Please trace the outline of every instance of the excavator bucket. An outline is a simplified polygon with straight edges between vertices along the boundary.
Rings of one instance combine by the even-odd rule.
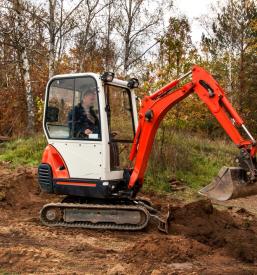
[[[224,201],[237,198],[244,197],[257,194],[257,183],[249,182],[247,180],[246,172],[244,169],[237,167],[222,167],[217,177],[213,179],[211,183],[199,191],[200,194],[206,196],[211,199],[220,201]]]

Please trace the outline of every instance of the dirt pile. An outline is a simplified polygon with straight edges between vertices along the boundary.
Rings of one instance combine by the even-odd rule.
[[[21,209],[33,209],[33,206],[41,207],[45,204],[49,202],[56,201],[60,201],[60,197],[42,192],[39,186],[37,176],[37,168],[29,167],[20,167],[14,170],[7,167],[3,167],[0,163],[0,207],[7,207],[10,209],[17,209],[18,206]]]
[[[154,263],[165,263],[178,262],[176,263],[191,261],[198,258],[200,256],[205,255],[211,252],[209,247],[194,240],[188,238],[184,236],[170,236],[159,234],[161,235],[155,236],[151,235],[139,241],[131,248],[126,251],[126,257],[127,262],[136,262],[146,258]]]
[[[246,211],[242,211],[234,214],[227,211],[219,211],[213,207],[210,201],[205,200],[201,200],[173,210],[173,220],[171,227],[170,234],[183,235],[195,240],[212,248],[224,248],[225,252],[230,255],[243,261],[252,263],[257,261],[257,240],[256,221],[251,221],[251,215]]]
[[[35,203],[42,201],[42,200],[39,196],[41,192],[39,187],[37,181],[36,175],[37,171],[35,168],[24,168],[22,167],[15,170],[6,169],[2,168],[1,172],[0,183],[0,201],[1,203],[11,207],[18,207],[22,208],[31,206]]]
[[[219,251],[224,255],[246,263],[257,263],[257,225],[256,220],[254,221],[253,216],[244,210],[237,213],[231,213],[227,211],[220,211],[214,208],[210,201],[206,200],[202,200],[179,207],[171,207],[172,219],[170,226],[169,235],[151,235],[139,241],[132,247],[126,251],[126,258],[128,262],[137,262],[138,259],[147,258],[154,262],[160,262],[165,263],[174,262],[183,262],[192,261],[208,255],[214,255]]]

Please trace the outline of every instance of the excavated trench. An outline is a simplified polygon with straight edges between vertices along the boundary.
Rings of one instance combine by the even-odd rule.
[[[166,203],[170,203],[172,210],[172,220],[168,236],[160,233],[154,224],[150,224],[146,230],[139,232],[125,232],[77,229],[53,228],[48,228],[42,225],[39,220],[39,212],[43,204],[53,201],[57,201],[61,198],[41,193],[37,185],[36,176],[36,169],[28,168],[20,168],[13,170],[1,164],[0,169],[0,274],[6,272],[13,272],[21,274],[122,274],[257,274],[257,220],[255,215],[244,208],[236,207],[227,207],[222,210],[213,206],[209,200],[201,200],[188,204],[163,196],[151,195],[150,198],[155,205],[165,208]],[[252,206],[256,204],[256,196],[247,202]]]

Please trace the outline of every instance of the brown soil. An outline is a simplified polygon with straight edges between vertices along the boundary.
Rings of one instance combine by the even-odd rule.
[[[222,210],[213,206],[209,200],[201,200],[185,205],[180,201],[175,201],[163,196],[148,195],[154,204],[163,209],[165,204],[170,203],[173,217],[168,235],[160,233],[154,224],[150,224],[146,230],[139,232],[126,232],[60,228],[49,228],[42,225],[39,220],[39,212],[42,206],[46,203],[60,200],[60,198],[41,193],[36,183],[36,169],[20,168],[14,171],[0,165],[0,273],[33,274],[156,274],[257,274],[257,220],[253,212],[240,207],[235,200],[236,208],[230,206]],[[256,197],[246,198],[252,206],[256,202]]]

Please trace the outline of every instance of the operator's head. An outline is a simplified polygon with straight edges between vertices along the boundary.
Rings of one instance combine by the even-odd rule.
[[[94,87],[92,88],[86,89],[88,90],[84,93],[83,97],[82,102],[85,107],[93,107],[95,103],[96,99],[96,88]]]

